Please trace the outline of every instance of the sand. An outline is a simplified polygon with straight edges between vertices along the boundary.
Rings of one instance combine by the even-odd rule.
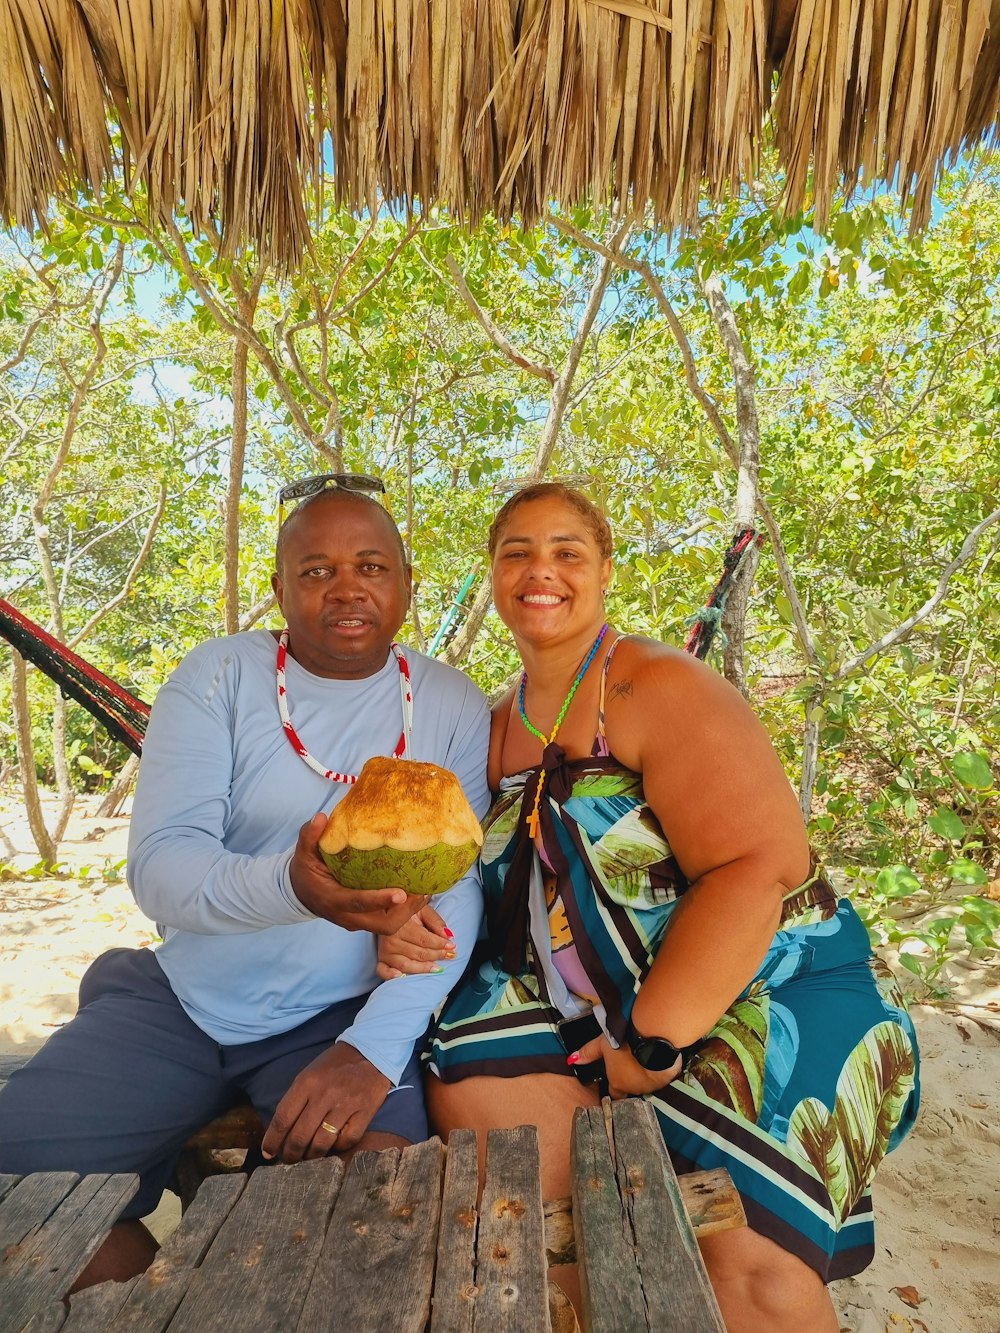
[[[913,1007],[923,1057],[923,1103],[917,1127],[902,1147],[885,1161],[873,1190],[878,1228],[876,1260],[863,1275],[833,1284],[842,1329],[860,1333],[1000,1333],[1000,960],[984,960],[959,959],[948,971],[955,995],[947,1005]],[[78,982],[89,963],[107,948],[151,944],[155,929],[136,909],[123,879],[128,818],[95,819],[96,799],[79,802],[60,853],[73,875],[62,879],[33,878],[23,873],[36,861],[22,811],[12,798],[0,803],[0,825],[18,854],[0,852],[19,872],[0,881],[0,1056],[32,1051],[75,1013]],[[176,1219],[176,1209],[169,1200],[158,1213],[156,1229],[162,1237]]]

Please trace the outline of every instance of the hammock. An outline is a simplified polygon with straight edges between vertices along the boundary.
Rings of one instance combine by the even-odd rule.
[[[4,599],[0,597],[0,635],[7,639],[20,655],[40,669],[58,685],[63,695],[77,701],[97,719],[114,739],[124,743],[137,757],[140,753],[151,706],[130,693],[92,665],[66,647]],[[705,658],[719,632],[728,595],[739,570],[754,544],[760,545],[765,539],[752,528],[744,528],[737,533],[724,556],[724,570],[705,604],[688,622],[692,626],[685,643],[685,650],[700,659]]]
[[[124,744],[136,755],[140,755],[151,706],[130,693],[92,665],[63,645],[45,630],[18,611],[6,599],[0,598],[0,632],[24,659],[30,661],[57,684],[64,696],[76,700],[100,722],[114,739]]]

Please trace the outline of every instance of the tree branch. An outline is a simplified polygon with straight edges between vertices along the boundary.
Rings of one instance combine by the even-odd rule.
[[[863,651],[841,666],[833,677],[834,682],[845,679],[888,648],[906,639],[915,627],[932,614],[945,597],[951,579],[956,572],[973,557],[982,534],[993,524],[1000,521],[1000,507],[985,518],[968,534],[958,554],[943,570],[934,593],[916,612]]]
[[[585,248],[611,259],[644,279],[676,342],[682,358],[688,388],[701,406],[715,433],[734,465],[738,467],[739,451],[723,420],[717,404],[701,384],[688,337],[660,281],[648,260],[640,260],[624,254],[618,254],[558,216],[550,214],[548,220],[555,228]]]
[[[120,605],[126,599],[134,584],[135,580],[151,549],[156,530],[164,512],[167,496],[167,486],[161,480],[154,513],[147,528],[143,541],[119,591],[94,613],[82,628],[69,640],[67,647],[73,649],[87,637],[101,620]]]
[[[517,367],[551,385],[556,384],[557,374],[552,367],[534,361],[516,348],[477,301],[468,286],[464,276],[453,256],[448,254],[445,259],[445,264],[462,299],[493,344]],[[437,271],[434,265],[424,256],[428,266]]]

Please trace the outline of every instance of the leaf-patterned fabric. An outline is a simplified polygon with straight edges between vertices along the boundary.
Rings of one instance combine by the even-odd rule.
[[[827,1281],[859,1272],[870,1263],[875,1248],[870,1183],[884,1154],[899,1143],[913,1124],[918,1104],[918,1054],[912,1023],[889,971],[872,953],[866,931],[848,899],[838,900],[826,878],[817,873],[786,898],[779,928],[755,979],[688,1058],[678,1080],[649,1097],[677,1171],[726,1167],[740,1192],[750,1225],[803,1259]],[[569,938],[591,984],[595,1012],[609,1036],[620,1042],[638,990],[649,969],[676,903],[689,887],[642,792],[641,777],[601,750],[584,760],[568,761],[556,745],[543,755],[546,778],[541,806],[541,851],[524,838],[524,817],[533,800],[538,769],[506,779],[487,819],[482,864],[489,941],[482,944],[440,1014],[430,1042],[429,1065],[446,1083],[481,1074],[504,1076],[548,1072],[572,1077],[556,1023],[586,1007],[552,959]],[[725,922],[719,922],[719,947],[725,947]]]

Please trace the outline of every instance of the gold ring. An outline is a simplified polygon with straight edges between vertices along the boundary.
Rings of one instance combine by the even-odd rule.
[[[322,1120],[320,1127],[335,1137],[338,1136],[340,1131],[338,1127]]]

